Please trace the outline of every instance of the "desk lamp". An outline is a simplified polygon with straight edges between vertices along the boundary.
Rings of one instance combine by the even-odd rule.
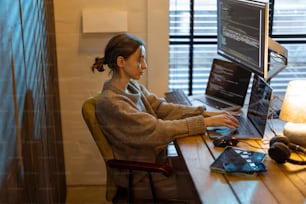
[[[306,148],[306,79],[304,80],[294,80],[289,82],[283,102],[280,114],[280,119],[287,122],[284,127],[283,134],[289,138],[290,142],[301,146]]]

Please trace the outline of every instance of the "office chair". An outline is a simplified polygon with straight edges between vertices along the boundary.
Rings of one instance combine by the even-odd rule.
[[[151,163],[120,160],[115,159],[113,153],[111,145],[107,139],[104,135],[98,123],[95,113],[95,108],[97,97],[98,96],[87,99],[82,106],[82,115],[94,139],[103,158],[106,165],[107,182],[106,185],[106,200],[116,202],[116,199],[122,199],[122,195],[120,195],[119,187],[114,183],[112,169],[124,169],[129,171],[129,186],[127,190],[128,192],[126,198],[130,204],[133,202],[133,171],[143,171],[147,172],[153,199],[154,202],[157,202],[157,198],[152,177],[151,172],[157,172],[162,174],[168,177],[172,174],[172,169],[169,165]]]

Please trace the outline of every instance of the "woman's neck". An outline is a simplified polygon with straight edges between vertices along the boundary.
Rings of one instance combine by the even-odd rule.
[[[128,91],[127,90],[127,88],[129,81],[130,80],[120,78],[120,77],[113,76],[111,80],[112,84],[117,88],[124,92]]]

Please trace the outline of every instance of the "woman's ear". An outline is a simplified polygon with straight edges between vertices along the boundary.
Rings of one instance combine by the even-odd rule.
[[[120,67],[124,67],[125,63],[125,61],[124,57],[120,56],[118,56],[117,59],[117,66]]]

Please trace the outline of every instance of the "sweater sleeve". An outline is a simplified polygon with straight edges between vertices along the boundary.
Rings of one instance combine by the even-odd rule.
[[[203,114],[205,110],[202,106],[196,107],[169,103],[165,101],[165,99],[157,97],[156,95],[148,91],[145,87],[141,85],[141,90],[144,96],[144,101],[145,99],[146,103],[150,104],[149,106],[152,110],[157,116],[159,118],[166,120],[181,119],[199,115],[203,115]]]
[[[97,100],[96,113],[97,117],[104,132],[109,136],[111,136],[113,141],[117,143],[122,143],[133,146],[136,148],[138,147],[163,145],[167,144],[176,138],[191,135],[202,134],[205,132],[204,117],[198,114],[188,117],[175,119],[172,120],[159,118],[152,114],[145,112],[139,111],[133,102],[123,95],[116,95],[109,97],[100,97],[98,101]],[[157,107],[153,107],[158,110],[158,113],[164,111],[157,104]],[[184,115],[182,112],[178,115]]]

